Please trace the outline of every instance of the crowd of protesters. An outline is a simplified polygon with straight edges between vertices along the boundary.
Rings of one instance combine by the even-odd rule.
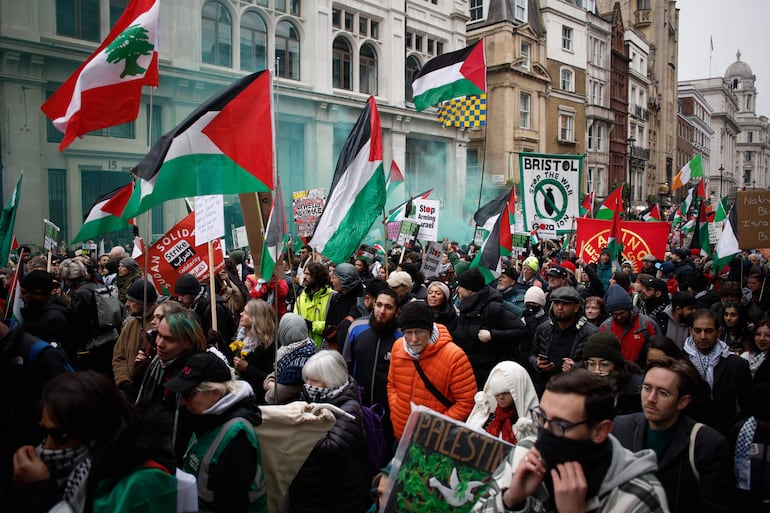
[[[419,248],[392,248],[388,254],[364,247],[348,261],[334,265],[307,245],[284,257],[275,276],[265,279],[255,274],[248,252],[231,251],[215,280],[216,291],[190,273],[179,277],[168,298],[156,289],[135,260],[119,246],[97,259],[82,255],[45,258],[21,251],[20,316],[12,326],[0,325],[3,391],[2,424],[11,428],[3,438],[0,511],[108,511],[175,511],[178,468],[196,479],[199,511],[267,511],[266,486],[256,428],[261,422],[260,406],[304,401],[331,404],[340,409],[335,426],[318,442],[281,501],[282,512],[376,511],[387,474],[367,470],[367,435],[360,408],[378,405],[384,410],[385,464],[393,456],[413,404],[423,405],[516,446],[473,511],[559,511],[591,505],[595,511],[727,511],[736,505],[748,511],[770,511],[770,293],[767,261],[759,252],[745,251],[715,275],[709,262],[680,247],[660,258],[647,254],[638,262],[613,262],[605,248],[594,262],[586,262],[567,251],[533,249],[529,257],[504,259],[494,281],[472,264],[477,248],[446,241],[438,269],[426,278]],[[97,295],[105,292],[119,301],[124,323],[115,331],[106,329]],[[10,271],[2,270],[3,297],[7,297]]]

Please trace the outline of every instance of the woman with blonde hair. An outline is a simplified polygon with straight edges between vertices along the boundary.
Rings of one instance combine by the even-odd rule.
[[[240,315],[239,327],[234,341],[230,344],[231,358],[233,366],[238,372],[239,378],[248,382],[252,387],[256,395],[258,403],[265,404],[265,394],[263,383],[268,374],[272,371],[275,359],[275,312],[262,298],[248,301]]]

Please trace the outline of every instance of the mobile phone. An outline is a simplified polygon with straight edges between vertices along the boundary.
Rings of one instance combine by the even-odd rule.
[[[538,354],[537,358],[541,360],[549,361],[550,359],[548,355],[542,354]]]

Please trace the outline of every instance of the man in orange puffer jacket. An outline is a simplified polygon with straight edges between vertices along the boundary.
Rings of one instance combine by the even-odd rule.
[[[395,437],[400,438],[411,410],[410,402],[427,407],[450,417],[464,422],[474,406],[474,396],[477,391],[473,369],[464,351],[452,341],[451,336],[444,325],[433,323],[431,310],[425,301],[413,301],[402,307],[399,317],[399,325],[404,336],[396,340],[393,345],[387,385],[388,397]],[[419,368],[424,374],[424,379],[420,374]]]

